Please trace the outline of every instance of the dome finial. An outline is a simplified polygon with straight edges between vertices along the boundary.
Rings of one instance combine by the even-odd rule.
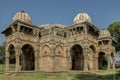
[[[23,10],[19,11],[24,13],[26,11]]]

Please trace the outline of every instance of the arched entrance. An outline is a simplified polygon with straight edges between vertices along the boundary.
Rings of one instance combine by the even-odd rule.
[[[84,61],[83,50],[81,46],[77,44],[75,45],[71,48],[71,62],[72,60],[71,70],[83,70],[84,66]]]
[[[100,52],[98,58],[98,69],[101,70],[107,69],[107,59],[104,52]]]
[[[22,51],[21,55],[20,60],[21,69],[24,70],[34,70],[35,68],[35,63],[34,50],[32,46],[28,44],[27,44],[22,47]]]
[[[96,50],[94,45],[91,45],[87,56],[88,56],[88,70],[95,70],[96,68],[96,61],[95,58],[96,60],[95,56]]]
[[[9,47],[8,52],[9,50],[9,56],[10,54],[9,58],[10,70],[15,70],[16,57],[15,56],[15,49],[14,45],[11,44]]]

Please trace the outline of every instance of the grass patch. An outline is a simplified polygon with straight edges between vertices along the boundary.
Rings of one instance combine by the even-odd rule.
[[[7,76],[7,79],[6,77],[2,77],[2,80],[28,80],[26,79],[31,80],[67,80],[69,77],[69,80],[120,80],[120,77],[116,76],[113,70],[109,71],[105,72],[107,71],[101,71],[96,74],[90,73],[82,73],[84,72],[80,73],[77,73],[77,75],[74,71],[74,73],[70,72],[65,72],[61,73],[63,72],[59,73],[45,73],[41,72],[31,73],[20,73],[16,75],[11,75]],[[107,73],[110,72],[109,74]]]
[[[36,72],[30,73],[26,72],[28,73],[21,73],[9,75],[5,75],[4,72],[4,67],[5,67],[4,65],[0,65],[0,80],[120,80],[120,69],[114,70],[103,70],[96,72],[90,73],[89,71],[88,73],[80,72],[77,71],[77,73],[73,71],[74,72],[68,72],[52,73]]]

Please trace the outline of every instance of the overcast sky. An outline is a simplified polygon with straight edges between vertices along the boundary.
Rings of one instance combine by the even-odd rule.
[[[92,19],[93,24],[100,29],[107,28],[109,24],[116,21],[120,21],[120,0],[0,0],[0,32],[9,25],[12,21],[13,16],[18,12],[22,10],[23,10],[29,14],[32,19],[32,23],[35,25],[39,25],[51,23],[54,24],[58,24],[71,25],[73,22],[74,17],[79,13],[81,12],[85,12],[89,14]],[[4,35],[0,34],[0,45],[5,39]]]

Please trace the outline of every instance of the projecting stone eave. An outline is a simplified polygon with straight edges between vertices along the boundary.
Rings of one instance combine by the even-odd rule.
[[[40,29],[39,28],[39,27],[35,25],[31,24],[29,24],[25,22],[18,20],[17,20],[13,22],[9,25],[8,26],[8,27],[4,29],[1,33],[4,34],[5,31],[11,27],[9,26],[11,26],[17,23],[21,23],[32,27]]]
[[[38,26],[31,24],[25,22],[20,20],[16,20],[15,22],[19,22],[32,27],[39,28]]]
[[[96,26],[91,23],[87,22],[82,22],[84,23],[73,24],[68,27],[73,27],[77,25],[84,24],[85,24],[92,27],[93,28],[97,31],[99,31],[99,30]]]
[[[15,24],[17,22],[13,22],[5,28],[3,30],[1,33],[4,34],[5,31],[9,29],[11,25]]]
[[[99,31],[99,30],[96,26],[91,23],[87,22],[84,22],[85,24],[90,26],[94,28],[95,30]]]
[[[106,40],[112,40],[112,38],[106,37],[104,38],[99,38],[99,41]]]

